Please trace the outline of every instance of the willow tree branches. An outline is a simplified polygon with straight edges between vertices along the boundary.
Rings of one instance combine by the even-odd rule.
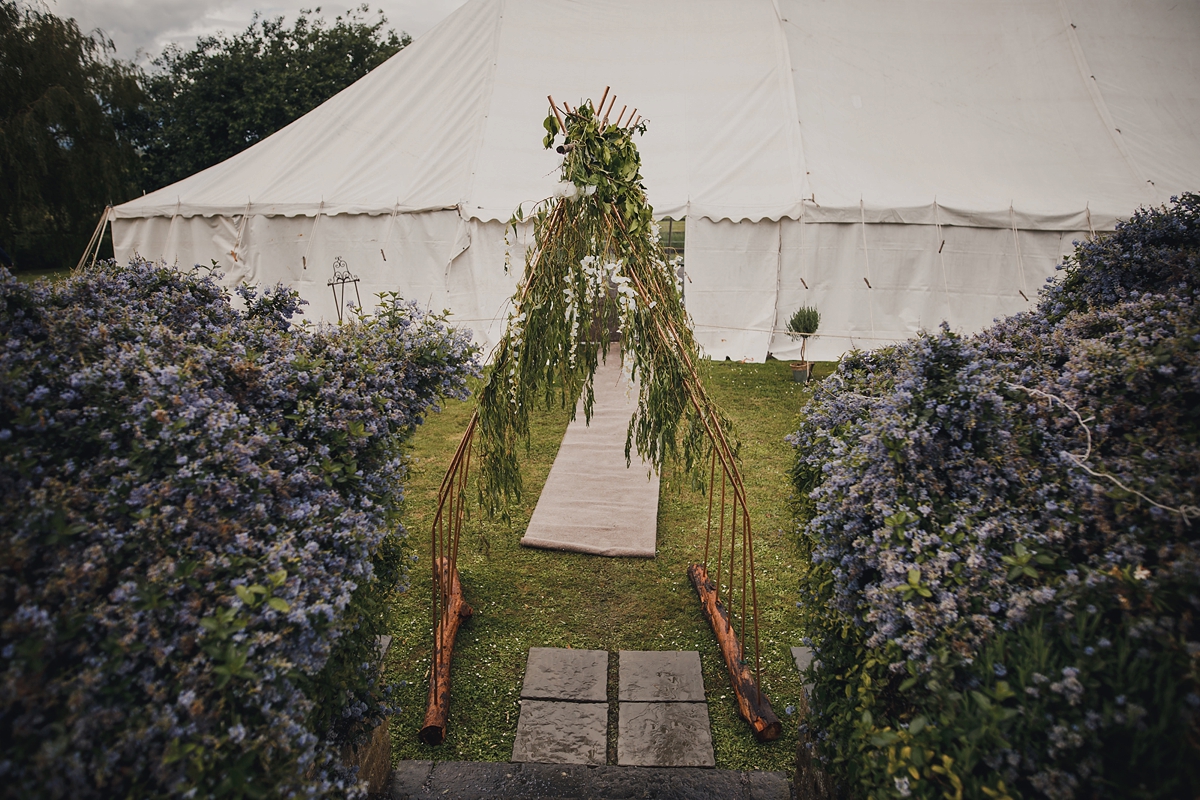
[[[707,395],[698,374],[700,355],[670,262],[661,244],[640,173],[640,156],[632,137],[645,131],[645,122],[626,127],[607,124],[588,101],[560,116],[557,110],[545,119],[545,145],[564,153],[558,196],[535,206],[531,218],[534,242],[527,255],[525,273],[517,289],[505,333],[495,351],[493,369],[479,399],[480,494],[485,508],[492,514],[520,496],[522,487],[518,459],[520,446],[529,442],[529,413],[535,404],[573,406],[582,393],[586,418],[592,413],[594,373],[615,332],[619,332],[623,373],[637,391],[638,403],[627,434],[626,457],[635,449],[658,470],[667,460],[679,460],[697,479],[714,446],[721,450],[723,463],[735,457],[729,422]],[[525,219],[521,211],[510,222],[515,231]]]

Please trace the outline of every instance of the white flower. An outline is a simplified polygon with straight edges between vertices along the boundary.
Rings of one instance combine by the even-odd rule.
[[[1134,571],[1133,576],[1138,580],[1144,580],[1150,577],[1150,572],[1143,566],[1139,565]]]
[[[597,189],[596,185],[588,185],[584,187],[583,192],[583,196],[590,196],[594,195]]]
[[[573,199],[579,195],[579,188],[572,182],[562,182],[556,187],[555,196],[569,199]]]

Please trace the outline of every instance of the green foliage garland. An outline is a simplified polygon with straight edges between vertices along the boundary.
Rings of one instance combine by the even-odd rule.
[[[666,459],[680,457],[690,471],[707,462],[713,440],[728,441],[729,423],[707,396],[698,378],[699,351],[641,181],[639,154],[632,135],[645,132],[645,122],[629,127],[604,124],[588,101],[566,114],[563,128],[556,113],[546,117],[544,146],[550,148],[563,135],[560,196],[540,203],[533,212],[534,245],[528,252],[525,273],[516,291],[505,334],[495,350],[491,376],[479,396],[481,472],[480,489],[482,504],[491,514],[522,494],[517,448],[529,438],[529,411],[535,402],[573,404],[582,392],[586,417],[590,419],[593,401],[592,380],[615,330],[620,333],[624,374],[637,385],[638,403],[626,439],[627,460],[634,447],[657,469]],[[510,222],[515,232],[527,218],[520,208]]]

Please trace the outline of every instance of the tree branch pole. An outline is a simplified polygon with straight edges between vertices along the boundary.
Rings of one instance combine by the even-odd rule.
[[[782,724],[765,699],[760,702],[761,693],[754,679],[741,656],[741,651],[736,634],[729,620],[728,611],[716,600],[716,588],[708,576],[706,566],[693,563],[688,570],[688,574],[700,598],[704,614],[709,621],[716,637],[730,676],[740,715],[749,723],[758,741],[771,741],[778,738],[782,730]]]
[[[675,327],[672,320],[656,318],[655,325],[660,334],[674,343],[690,375],[690,380],[685,381],[690,400],[722,463],[724,492],[724,475],[728,477],[734,491],[734,515],[740,500],[743,514],[743,559],[748,551],[750,564],[750,585],[754,611],[755,665],[753,682],[754,698],[753,708],[764,708],[771,718],[778,722],[761,690],[761,671],[757,597],[752,536],[745,489],[725,433],[699,378],[698,372],[683,344],[684,339]],[[739,673],[749,674],[743,662],[741,648],[736,646],[737,641],[726,615],[725,624],[735,645],[733,661],[727,661],[735,692],[739,691]],[[628,274],[643,302],[648,302],[652,299],[646,287],[634,271],[630,270]],[[620,215],[614,215],[614,221],[624,235],[629,236]],[[709,615],[717,639],[723,636],[715,617]],[[714,586],[712,600],[714,609],[719,607],[717,590]],[[744,701],[750,707],[749,699],[739,694],[739,705]],[[730,567],[730,584],[732,589],[733,577],[733,563]],[[733,555],[733,531],[731,530],[731,559]],[[743,713],[748,722],[754,723],[750,716]],[[707,563],[703,568],[707,582]],[[743,635],[745,618],[743,609]],[[743,585],[743,601],[746,595]],[[756,737],[760,733],[756,726]]]
[[[429,745],[438,745],[444,741],[450,700],[450,669],[455,638],[462,621],[472,616],[473,610],[464,600],[457,570],[446,558],[439,558],[438,568],[449,575],[448,581],[449,587],[448,600],[438,623],[435,635],[439,657],[434,659],[431,665],[430,687],[425,718],[419,737],[422,742]]]
[[[426,745],[440,745],[445,739],[450,699],[450,671],[455,638],[461,622],[473,615],[473,609],[465,602],[456,564],[471,456],[471,445],[479,420],[479,411],[476,407],[441,484],[438,508],[431,532],[431,598],[433,630],[433,648],[431,654],[430,683],[426,714],[419,738]],[[542,252],[538,250],[527,269],[525,282],[517,306],[523,303],[529,292]],[[561,222],[562,214],[561,205],[552,212],[549,222],[551,231]],[[448,525],[451,534],[449,542],[444,541],[445,529]]]

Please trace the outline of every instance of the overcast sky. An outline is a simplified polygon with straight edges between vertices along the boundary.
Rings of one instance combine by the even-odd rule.
[[[358,4],[352,0],[340,0],[334,3],[305,0],[45,0],[50,10],[58,16],[75,18],[85,33],[100,28],[117,45],[117,57],[144,64],[172,41],[188,47],[200,36],[222,31],[233,33],[243,30],[249,25],[255,11],[266,17],[284,16],[290,23],[301,8],[321,9],[320,15],[330,20]],[[382,10],[391,28],[407,32],[415,38],[429,29],[466,0],[373,0],[370,4],[372,20],[376,9]]]

